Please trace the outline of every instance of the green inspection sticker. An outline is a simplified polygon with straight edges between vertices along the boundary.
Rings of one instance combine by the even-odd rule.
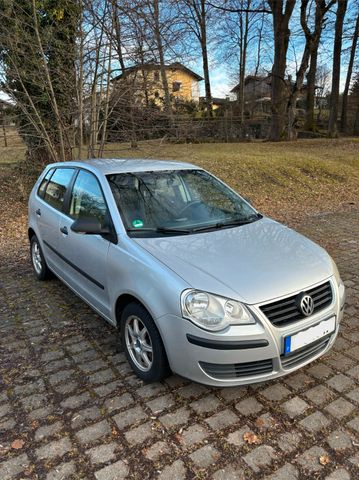
[[[133,220],[132,224],[134,228],[140,228],[144,226],[143,221],[139,219],[134,219],[136,220]]]

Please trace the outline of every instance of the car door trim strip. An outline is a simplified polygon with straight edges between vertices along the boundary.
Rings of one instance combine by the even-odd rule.
[[[98,287],[104,291],[105,287],[95,279],[89,275],[61,254],[47,242],[43,241],[46,246],[51,250],[60,258],[75,270],[82,275],[87,279],[93,283]]]

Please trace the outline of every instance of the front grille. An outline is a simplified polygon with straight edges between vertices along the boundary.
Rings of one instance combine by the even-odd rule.
[[[326,348],[330,340],[330,335],[315,342],[314,342],[309,345],[295,351],[286,356],[281,355],[281,364],[284,369],[289,369],[301,364],[305,362],[318,354]]]
[[[273,364],[272,359],[251,362],[231,364],[215,364],[203,362],[199,362],[200,366],[206,373],[212,377],[219,379],[232,379],[244,377],[248,377],[257,376],[273,372]]]
[[[305,316],[300,309],[298,300],[300,299],[303,293],[308,294],[313,298],[314,304],[314,309],[313,314],[323,309],[331,304],[333,296],[331,285],[329,281],[321,285],[305,291],[298,294],[260,307],[262,311],[274,326],[283,327],[306,317]]]

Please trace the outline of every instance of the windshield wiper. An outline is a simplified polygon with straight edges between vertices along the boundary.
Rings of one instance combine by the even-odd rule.
[[[192,232],[192,230],[186,229],[175,228],[167,227],[157,227],[156,231],[162,233],[177,233],[188,234]]]
[[[264,217],[260,214],[256,214],[252,216],[247,218],[245,218],[233,219],[226,222],[225,221],[214,224],[199,227],[192,229],[192,232],[196,232],[210,230],[219,229],[227,227],[231,227],[243,225],[251,223]]]
[[[147,232],[162,233],[166,234],[167,233],[172,234],[170,233],[188,234],[192,232],[192,230],[186,229],[180,229],[167,227],[163,227],[159,226],[161,227],[151,228],[127,228],[127,232]]]

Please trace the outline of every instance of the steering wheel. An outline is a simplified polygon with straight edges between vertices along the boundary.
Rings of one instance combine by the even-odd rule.
[[[197,207],[201,205],[202,203],[202,202],[198,200],[193,200],[195,201],[188,202],[186,206],[182,208],[178,214],[178,216],[186,216],[184,215],[188,213],[188,210],[192,210],[193,207]]]

